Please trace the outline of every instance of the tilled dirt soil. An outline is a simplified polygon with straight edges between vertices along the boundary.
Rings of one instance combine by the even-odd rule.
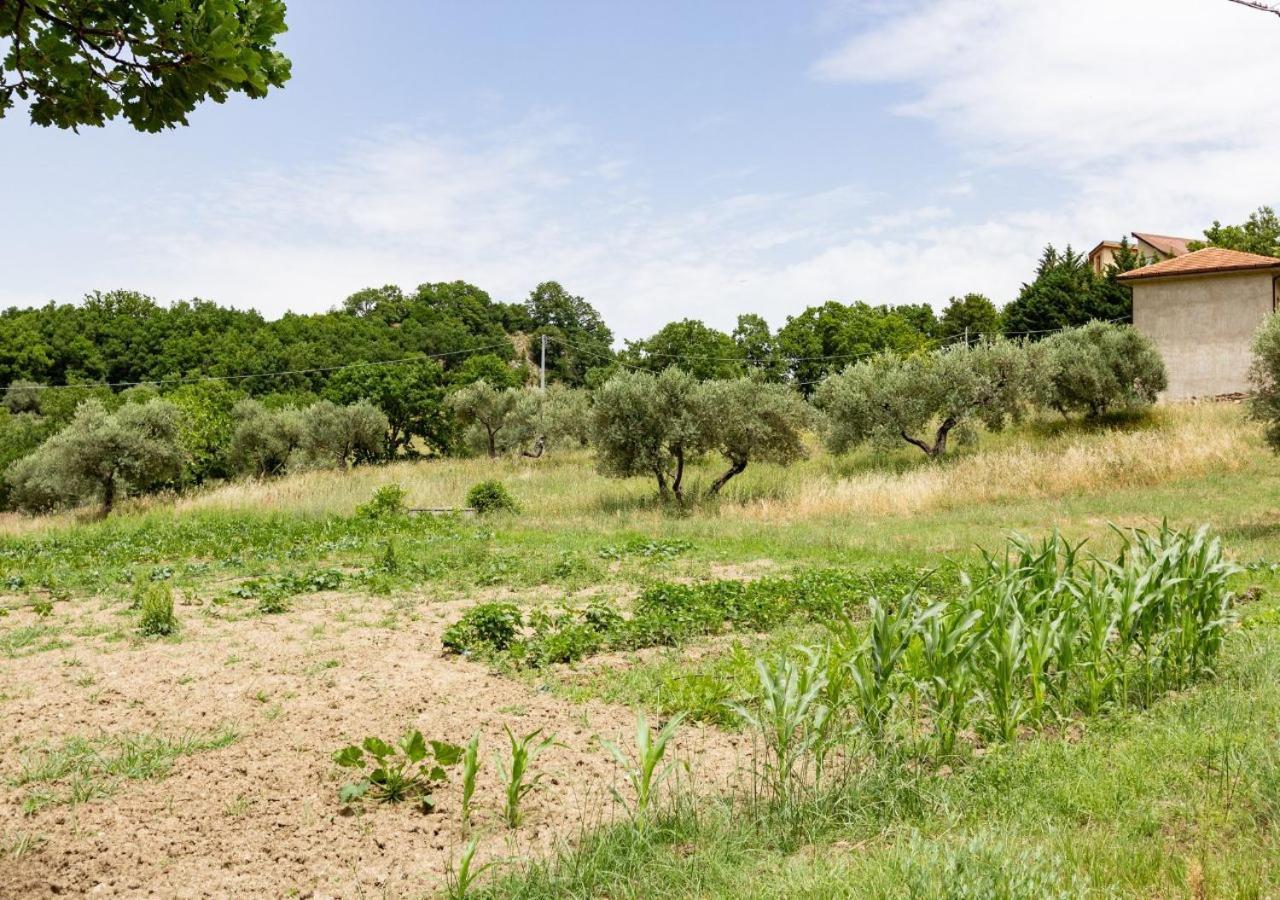
[[[230,620],[205,616],[200,607],[177,607],[183,626],[178,641],[77,637],[91,625],[121,625],[120,610],[97,610],[91,601],[59,603],[51,620],[71,646],[0,660],[0,840],[27,833],[43,840],[33,850],[0,859],[0,897],[80,896],[173,897],[428,897],[443,888],[447,869],[468,838],[460,824],[457,768],[431,815],[408,803],[343,810],[336,790],[351,774],[334,766],[331,753],[370,734],[392,740],[414,727],[426,736],[462,744],[479,728],[483,758],[473,834],[483,835],[478,858],[539,858],[620,812],[610,795],[620,776],[596,736],[631,743],[633,711],[596,703],[574,704],[475,662],[441,655],[439,634],[466,604],[328,594],[298,600],[288,614]],[[53,805],[26,816],[21,805],[27,789],[11,784],[27,752],[74,738],[108,734],[210,734],[227,725],[240,735],[231,745],[176,758],[168,778],[118,781],[112,794],[73,806]],[[537,760],[546,780],[527,802],[525,822],[512,832],[499,819],[502,794],[492,755],[506,746],[504,723],[520,735],[541,727],[560,742]],[[696,790],[722,790],[741,762],[740,738],[689,725],[678,738],[675,754],[689,762]],[[36,622],[25,610],[0,620],[0,630]],[[400,612],[392,624],[382,618],[394,608]]]

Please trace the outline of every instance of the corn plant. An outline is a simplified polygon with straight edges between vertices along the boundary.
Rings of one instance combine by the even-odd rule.
[[[472,895],[471,891],[479,877],[487,871],[499,865],[499,861],[491,861],[479,866],[474,866],[474,858],[481,838],[477,837],[470,840],[463,848],[456,868],[450,864],[446,880],[447,895],[454,900],[464,900]]]
[[[480,768],[479,748],[480,734],[476,731],[466,746],[462,756],[462,781],[461,820],[464,828],[469,826],[471,819],[471,805],[476,787],[477,775]]]
[[[504,819],[509,828],[516,828],[520,823],[522,802],[540,783],[543,774],[532,772],[531,766],[538,755],[554,744],[554,735],[540,738],[543,729],[539,728],[520,738],[516,737],[509,727],[504,726],[510,743],[510,761],[497,758],[496,764],[505,787]]]
[[[983,611],[958,606],[932,618],[922,626],[920,662],[926,691],[932,703],[934,715],[934,727],[941,754],[947,755],[953,752],[957,734],[963,725],[965,714],[977,695],[977,684],[973,663],[974,654],[987,634],[982,626]]]
[[[633,818],[637,821],[643,821],[647,816],[654,792],[671,773],[674,762],[663,763],[667,749],[684,717],[684,713],[677,714],[667,722],[655,737],[652,733],[643,712],[637,712],[635,737],[634,762],[616,743],[606,740],[600,741],[622,769],[634,795]],[[626,803],[615,789],[614,796],[621,802]]]
[[[1023,619],[1015,610],[994,625],[989,636],[988,649],[981,668],[981,680],[995,732],[1002,739],[1007,741],[1015,739],[1019,727],[1030,712],[1024,694],[1024,666],[1026,654],[1026,645]]]
[[[800,647],[804,662],[782,655],[771,664],[762,658],[755,660],[758,694],[750,706],[734,703],[728,704],[749,726],[759,732],[764,746],[764,773],[766,783],[776,798],[783,799],[792,795],[797,781],[803,780],[813,755],[824,756],[827,749],[825,725],[830,711],[820,699],[827,682],[822,655],[811,648]]]
[[[870,628],[860,641],[858,626],[846,617],[835,627],[836,644],[846,656],[851,689],[851,701],[858,710],[865,730],[875,741],[883,738],[885,725],[898,695],[896,675],[899,663],[922,624],[938,614],[943,606],[937,604],[917,613],[915,594],[908,594],[892,609],[873,597],[870,602]]]

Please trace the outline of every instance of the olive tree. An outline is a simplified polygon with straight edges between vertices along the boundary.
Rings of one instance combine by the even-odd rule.
[[[179,416],[175,407],[161,399],[125,405],[112,414],[98,401],[92,399],[81,404],[68,426],[47,440],[35,452],[11,465],[7,475],[14,501],[22,508],[37,510],[94,500],[100,503],[102,516],[109,515],[118,496],[145,492],[175,481],[180,475],[186,458],[180,443]]]
[[[793,389],[785,385],[765,383],[749,378],[703,382],[696,390],[695,402],[700,423],[702,445],[721,454],[728,463],[728,468],[713,481],[707,492],[709,498],[718,495],[728,481],[742,473],[753,460],[787,465],[807,455],[802,434],[811,422],[811,408]]]
[[[495,388],[488,380],[481,378],[454,391],[447,400],[462,425],[472,431],[473,436],[479,436],[491,458],[496,458],[505,446],[504,430],[508,430],[515,422],[515,412],[520,400],[521,392],[514,388]]]
[[[592,442],[596,448],[599,471],[610,477],[651,476],[656,480],[660,496],[665,499],[671,496],[684,503],[683,477],[687,459],[704,449],[703,435],[695,399],[697,381],[693,376],[674,368],[669,368],[657,376],[646,372],[628,371],[614,375],[597,390],[592,411]]]
[[[816,393],[815,404],[826,414],[825,443],[834,453],[867,443],[885,450],[905,441],[935,460],[945,455],[951,433],[969,434],[978,422],[995,431],[1020,415],[1027,401],[1030,378],[1030,358],[1024,346],[1003,340],[969,347],[962,345],[902,357],[888,353],[854,364],[824,380]]]
[[[1167,375],[1162,358],[1151,341],[1131,326],[1093,321],[1083,326],[1059,332],[1042,341],[1036,349],[1040,400],[1045,405],[1062,413],[1081,412],[1091,418],[1118,411],[1137,411],[1151,406],[1167,385]]]
[[[386,450],[386,438],[389,427],[387,416],[368,400],[342,406],[322,399],[303,412],[301,448],[311,464],[344,469],[352,464],[382,459]]]
[[[1252,349],[1253,357],[1249,375],[1253,393],[1249,401],[1249,417],[1264,424],[1266,442],[1275,452],[1280,452],[1280,315],[1269,316],[1253,338]]]
[[[590,399],[587,392],[557,384],[544,391],[530,388],[521,391],[512,414],[504,443],[506,449],[519,451],[522,456],[539,459],[547,449],[587,446],[590,436]]]
[[[237,403],[232,410],[233,428],[228,449],[229,460],[234,471],[249,473],[260,478],[282,473],[301,450],[305,428],[303,413],[295,408],[270,409],[258,401],[246,398]]]

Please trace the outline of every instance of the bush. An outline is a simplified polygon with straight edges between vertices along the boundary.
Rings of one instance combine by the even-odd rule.
[[[1280,452],[1280,316],[1272,315],[1265,322],[1254,337],[1252,347],[1253,359],[1249,375],[1254,391],[1249,404],[1250,417],[1264,424],[1266,443],[1275,451]]]
[[[1167,375],[1163,361],[1151,341],[1131,326],[1110,324],[1096,321],[1081,327],[1063,331],[1046,338],[1036,349],[1040,369],[1038,387],[1043,404],[1064,414],[1079,412],[1093,418],[1112,412],[1133,412],[1149,408],[1167,386]]]
[[[357,507],[356,515],[361,518],[376,520],[396,518],[404,514],[405,510],[404,499],[406,493],[403,487],[397,483],[393,483],[377,488],[369,501]]]
[[[147,636],[167,636],[177,631],[177,620],[174,613],[174,603],[171,589],[167,583],[162,581],[140,582],[134,593],[134,604],[139,611],[139,632]]]
[[[477,513],[482,515],[498,512],[517,512],[519,507],[515,500],[501,482],[496,480],[486,480],[475,485],[468,491],[466,500],[469,507],[475,509]]]
[[[515,605],[507,603],[485,603],[476,606],[464,613],[460,620],[447,628],[442,637],[442,644],[447,651],[460,654],[468,654],[486,651],[503,652],[511,646],[523,624],[523,616]]]

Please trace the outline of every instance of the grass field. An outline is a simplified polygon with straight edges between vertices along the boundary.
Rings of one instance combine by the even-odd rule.
[[[1280,560],[1280,465],[1234,405],[1159,408],[1150,420],[1094,426],[1045,420],[981,439],[938,466],[912,452],[832,458],[819,451],[790,470],[756,465],[731,484],[718,505],[679,511],[656,504],[651,483],[599,478],[586,451],[529,460],[428,461],[223,486],[187,496],[133,501],[104,523],[61,517],[0,520],[0,729],[6,802],[0,809],[0,894],[198,895],[213,883],[230,896],[431,896],[450,889],[468,841],[479,840],[475,863],[494,862],[471,890],[491,896],[1267,897],[1280,893],[1280,609],[1273,597]],[[1241,571],[1230,584],[1244,600],[1212,674],[1140,703],[1047,719],[1006,744],[966,735],[960,753],[943,759],[904,747],[867,755],[847,748],[839,775],[781,799],[759,781],[760,741],[726,705],[753,689],[754,662],[824,638],[823,605],[671,640],[595,647],[571,664],[530,665],[528,656],[442,653],[443,631],[477,603],[512,602],[524,612],[607,607],[627,615],[654,585],[761,580],[785,596],[838,571],[844,593],[886,592],[930,569],[941,600],[960,589],[957,575],[1015,531],[1039,537],[1057,529],[1102,555],[1120,547],[1114,526],[1155,528],[1165,519],[1178,528],[1209,524]],[[371,735],[392,740],[410,728],[458,745],[480,734],[481,758],[470,825],[460,821],[462,772],[452,768],[429,814],[411,804],[341,803],[333,751]],[[685,712],[670,755],[682,761],[641,826],[612,797],[629,791],[601,740],[628,741],[638,707],[655,723]],[[359,515],[358,509],[383,484],[403,485],[409,507],[457,507],[474,482],[502,478],[522,512],[488,517]],[[503,822],[503,785],[493,755],[507,747],[505,728],[557,738],[532,764],[542,775],[515,829]],[[140,635],[135,601],[156,586],[173,597],[177,629],[167,636]],[[715,477],[710,465],[695,468],[695,485]]]

